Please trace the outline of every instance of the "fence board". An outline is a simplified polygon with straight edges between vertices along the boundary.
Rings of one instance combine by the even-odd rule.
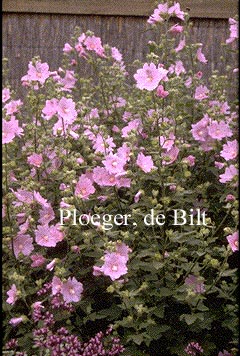
[[[60,14],[89,15],[93,14],[98,15],[137,16],[149,16],[156,5],[156,0],[100,0],[50,0],[3,0],[2,7],[3,12],[37,13]],[[206,18],[228,18],[235,15],[238,11],[238,0],[180,0],[182,10],[190,9],[189,13],[191,17]]]

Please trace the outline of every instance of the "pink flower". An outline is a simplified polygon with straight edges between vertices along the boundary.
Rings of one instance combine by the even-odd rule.
[[[201,277],[197,277],[193,275],[189,275],[185,280],[185,284],[191,288],[196,294],[201,294],[205,292],[205,287]]]
[[[216,168],[221,169],[224,167],[224,163],[222,162],[215,161],[214,163]]]
[[[197,87],[195,91],[194,97],[196,100],[200,100],[200,101],[209,97],[208,96],[209,91],[207,87],[202,85],[201,85]]]
[[[142,194],[142,193],[143,192],[139,191],[135,194],[134,198],[134,202],[137,203],[138,203]]]
[[[234,20],[236,19],[230,18],[229,17],[230,31],[230,37],[226,40],[226,44],[229,44],[233,42],[234,40],[238,38],[238,21]]]
[[[23,321],[23,317],[13,317],[15,318],[11,318],[9,322],[9,324],[13,326],[17,326],[19,324]]]
[[[238,175],[238,171],[236,167],[233,165],[228,166],[230,167],[226,167],[225,172],[219,176],[220,179],[218,180],[222,183],[224,183],[232,181],[234,177],[236,177]]]
[[[70,53],[73,49],[73,48],[69,43],[65,43],[64,45],[63,52],[68,53]]]
[[[53,220],[55,218],[55,214],[53,209],[50,204],[47,206],[43,206],[43,207],[39,212],[40,215],[39,222],[42,225],[50,224],[48,223]]]
[[[127,262],[129,258],[128,254],[132,252],[132,248],[131,250],[125,243],[117,243],[116,246],[116,253],[117,253],[121,256],[125,258],[126,262]]]
[[[54,98],[50,99],[52,100],[46,100],[45,106],[42,110],[43,116],[44,119],[49,120],[57,113],[58,107],[58,99]]]
[[[77,112],[75,108],[75,104],[72,99],[68,99],[64,97],[62,97],[58,103],[57,114],[63,119],[64,119],[67,124],[72,124],[75,120],[77,116]]]
[[[21,253],[25,256],[29,256],[34,249],[32,236],[28,235],[20,235],[20,234],[16,236],[13,241],[13,249],[16,257],[17,259],[20,253]]]
[[[4,103],[10,99],[10,89],[8,88],[3,88],[2,91],[2,102]]]
[[[164,152],[163,151],[161,156],[163,160],[162,163],[163,165],[167,165],[171,164],[177,159],[179,152],[179,150],[177,146],[173,146],[169,151]]]
[[[161,85],[159,85],[156,90],[156,95],[162,98],[164,98],[168,96],[169,94],[169,92],[164,90],[164,87]]]
[[[12,116],[10,120],[11,121],[5,121],[7,120],[3,119],[2,132],[2,143],[4,144],[12,142],[15,137],[17,136],[21,136],[23,132],[23,129],[19,127],[19,121],[14,118],[16,117]]]
[[[6,109],[6,114],[9,115],[13,115],[15,113],[19,112],[19,108],[22,106],[23,102],[20,100],[13,100],[11,101],[4,106],[4,109]]]
[[[174,33],[181,33],[183,30],[183,26],[179,25],[180,24],[176,24],[172,26],[169,30],[169,32]]]
[[[221,152],[220,151],[220,156],[224,158],[226,161],[231,160],[236,158],[238,154],[238,143],[236,139],[233,141],[227,141],[227,143],[223,145],[223,148]]]
[[[95,189],[90,179],[82,175],[83,176],[80,176],[75,188],[75,195],[80,197],[80,198],[84,200],[88,200],[90,195],[94,193],[95,191]]]
[[[96,183],[100,186],[114,186],[117,184],[118,180],[115,174],[111,174],[103,167],[98,167],[98,166],[93,169],[93,179],[95,183]]]
[[[30,165],[32,165],[36,167],[40,167],[43,161],[43,157],[42,154],[33,153],[33,154],[28,157],[27,160]]]
[[[50,247],[55,247],[57,243],[63,240],[64,236],[62,232],[58,230],[58,225],[49,226],[48,224],[41,226],[40,224],[35,231],[35,239],[37,244],[41,246]]]
[[[236,232],[235,232],[231,235],[229,235],[226,237],[229,244],[233,252],[238,251],[239,249],[239,243],[238,238],[239,240],[239,234],[237,230]]]
[[[161,67],[157,69],[154,63],[150,63],[150,64],[145,63],[142,69],[138,69],[136,73],[135,72],[134,77],[137,83],[136,85],[137,87],[138,88],[142,90],[145,89],[149,91],[156,89],[161,79],[162,80],[167,80],[167,73],[169,72]]]
[[[225,200],[228,202],[231,201],[235,201],[235,199],[236,199],[234,195],[230,194],[227,195]]]
[[[195,140],[204,142],[205,141],[207,140],[208,136],[208,129],[209,119],[208,115],[204,115],[204,117],[199,121],[195,124],[192,124],[191,128],[192,126],[191,132]]]
[[[166,15],[168,11],[168,4],[166,3],[162,4],[159,4],[157,8],[155,9],[154,10],[153,14],[151,15],[147,21],[150,24],[155,24],[155,23],[164,21],[164,20],[161,16],[161,14],[165,14]]]
[[[93,275],[95,276],[99,276],[103,275],[102,268],[98,266],[93,266]]]
[[[84,43],[87,49],[87,50],[91,51],[95,51],[95,53],[102,57],[104,56],[104,48],[102,46],[101,39],[99,37],[93,36],[89,36],[85,39]]]
[[[146,156],[142,153],[139,153],[137,157],[136,163],[145,173],[149,173],[151,170],[157,168],[154,165],[152,158],[150,155]]]
[[[129,135],[132,131],[136,131],[141,132],[142,128],[142,123],[140,119],[136,119],[129,121],[129,122],[126,126],[122,128],[122,137],[124,138],[129,136]]]
[[[104,275],[108,276],[112,279],[110,280],[115,280],[119,278],[123,275],[127,273],[128,270],[126,264],[126,258],[117,253],[113,252],[114,253],[109,253],[105,254],[104,259],[104,263],[101,269]]]
[[[192,155],[190,155],[186,157],[183,159],[183,162],[186,162],[190,167],[191,165],[191,167],[195,165],[195,157]]]
[[[9,304],[14,305],[17,299],[17,289],[15,284],[13,284],[10,289],[10,290],[7,291],[8,298],[7,298],[6,302]]]
[[[61,293],[62,289],[62,286],[63,284],[59,277],[54,276],[52,280],[52,295],[55,295]]]
[[[168,9],[168,14],[173,15],[174,15],[178,18],[182,20],[184,20],[184,13],[180,8],[180,4],[175,2],[173,3],[175,4]]]
[[[175,140],[175,136],[172,132],[168,135],[170,136],[167,138],[164,136],[160,136],[159,138],[159,142],[162,148],[166,150],[166,151],[170,151],[174,144]]]
[[[104,165],[109,174],[116,174],[123,173],[124,171],[124,167],[127,161],[122,158],[124,157],[120,157],[116,154],[112,154],[110,153],[109,155],[105,156],[105,160],[101,161]]]
[[[56,263],[56,259],[53,259],[51,262],[46,265],[46,269],[50,271],[52,271],[54,268]]]
[[[184,37],[181,41],[180,39],[178,46],[175,48],[175,52],[179,52],[180,51],[184,48],[186,44],[185,39],[185,35]]]
[[[202,63],[206,64],[208,61],[202,52],[202,46],[198,48],[197,52],[196,56],[197,54],[197,59]]]
[[[61,292],[63,296],[64,301],[67,303],[76,302],[80,301],[83,290],[83,286],[81,282],[79,282],[74,278],[76,277],[71,278],[69,277],[67,281],[62,284],[62,288]]]
[[[62,90],[68,91],[71,92],[71,89],[74,88],[75,84],[77,80],[74,75],[74,71],[66,70],[65,77],[63,78],[59,78],[58,82],[63,86]]]
[[[108,153],[112,152],[112,148],[113,148],[116,146],[113,141],[113,138],[109,136],[105,139],[104,138],[101,134],[98,133],[95,139],[95,143],[94,143],[93,147],[96,153],[98,152],[103,153]]]
[[[34,66],[32,62],[31,61],[28,65],[28,70],[27,75],[21,78],[22,81],[37,81],[41,84],[44,84],[47,78],[48,79],[50,75],[49,67],[47,63],[36,62]]]
[[[33,197],[37,202],[39,204],[43,207],[49,207],[50,204],[47,201],[47,199],[43,198],[39,192],[34,191],[33,193]]]
[[[122,55],[116,47],[112,47],[111,50],[111,54],[114,60],[115,59],[117,62],[121,62],[122,60]]]
[[[219,123],[215,120],[213,120],[209,126],[208,129],[208,133],[212,138],[220,140],[223,138],[227,137],[231,137],[233,134],[227,123],[225,123],[222,119]]]
[[[177,61],[176,62],[174,68],[175,73],[178,77],[181,73],[186,73],[186,71],[183,65],[183,62],[179,60]]]
[[[46,261],[46,259],[40,254],[33,254],[35,255],[31,255],[30,257],[32,261],[31,267],[36,268],[34,267],[39,267],[45,263]]]

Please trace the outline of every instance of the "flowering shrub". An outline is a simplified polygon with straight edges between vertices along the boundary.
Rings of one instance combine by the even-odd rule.
[[[77,29],[70,43],[65,43],[63,66],[54,72],[36,56],[29,64],[27,74],[21,79],[26,93],[22,100],[17,100],[9,85],[3,87],[3,283],[5,331],[3,352],[7,355],[172,355],[235,355],[237,351],[237,292],[236,257],[238,253],[237,168],[237,102],[230,94],[237,70],[228,65],[224,76],[214,71],[207,77],[204,67],[208,61],[204,54],[204,44],[191,42],[190,33],[191,24],[187,13],[181,11],[179,3],[171,2],[158,5],[148,22],[153,31],[162,31],[160,43],[150,42],[146,63],[134,62],[135,74],[130,79],[121,54],[117,48],[105,45],[91,32],[82,33]],[[230,36],[223,45],[223,56],[234,52],[237,36],[237,20],[232,18],[230,22]],[[87,61],[90,73],[81,73],[81,61]]]

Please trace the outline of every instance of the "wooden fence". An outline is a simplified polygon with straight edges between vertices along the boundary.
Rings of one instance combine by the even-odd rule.
[[[146,20],[156,6],[156,2],[152,0],[51,0],[3,0],[3,14],[2,18],[3,34],[3,57],[7,57],[9,61],[9,80],[14,89],[21,94],[20,81],[21,77],[26,74],[28,62],[35,56],[39,55],[42,61],[48,62],[51,70],[56,70],[60,66],[62,58],[62,52],[65,42],[69,42],[76,26],[80,27],[83,32],[90,30],[102,38],[102,42],[116,47],[122,52],[126,65],[131,64],[134,59],[144,60],[147,50],[147,41],[156,40],[156,36],[150,31]],[[220,60],[221,52],[220,43],[225,41],[229,36],[229,29],[228,18],[234,16],[237,12],[237,0],[180,0],[181,8],[189,11],[193,24],[191,35],[192,40],[203,43],[203,51],[208,59],[207,70],[213,68],[218,69],[223,73],[227,64],[233,59],[229,55],[224,62]]]

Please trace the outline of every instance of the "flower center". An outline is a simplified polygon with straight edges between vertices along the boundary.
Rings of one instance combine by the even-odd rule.
[[[23,245],[21,243],[19,246],[19,250],[22,250],[23,249]]]
[[[42,237],[44,238],[43,239],[46,241],[50,240],[49,239],[47,235],[46,235]]]
[[[236,240],[235,242],[234,240],[234,244],[237,248],[238,246],[238,240]]]
[[[73,294],[71,295],[75,294],[75,290],[72,288],[70,288],[69,292],[70,290],[70,294]]]
[[[84,188],[83,187],[80,191],[82,195],[85,195],[87,192],[88,191]]]
[[[113,161],[112,164],[113,167],[116,167],[117,165],[117,161]]]
[[[112,271],[116,272],[118,270],[118,266],[117,265],[113,265],[111,269],[112,269]]]

